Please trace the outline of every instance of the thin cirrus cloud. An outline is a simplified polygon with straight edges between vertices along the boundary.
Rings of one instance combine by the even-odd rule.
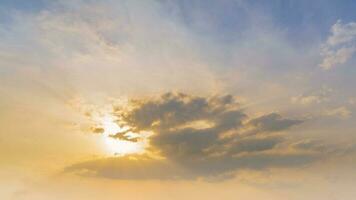
[[[327,70],[335,67],[342,64],[346,63],[354,54],[356,50],[356,22],[344,23],[339,19],[331,28],[331,35],[327,38],[326,42],[322,45],[321,54],[323,57],[323,59],[319,66]]]
[[[284,167],[288,168],[304,165],[316,160],[322,156],[312,144],[307,148],[299,148],[295,145],[298,141],[290,140],[287,130],[304,122],[304,120],[284,117],[277,113],[270,113],[255,117],[249,117],[236,100],[234,96],[228,95],[201,97],[179,93],[165,93],[160,96],[146,99],[138,99],[130,101],[130,109],[119,107],[114,108],[115,115],[122,119],[121,123],[131,127],[131,131],[138,133],[146,131],[153,131],[154,135],[150,139],[151,147],[155,152],[159,152],[160,160],[149,155],[144,155],[103,158],[74,164],[65,168],[65,172],[88,176],[103,177],[113,179],[185,179],[208,178],[231,178],[238,169],[249,169],[260,170],[268,168]],[[205,126],[198,125],[202,123],[209,124]]]

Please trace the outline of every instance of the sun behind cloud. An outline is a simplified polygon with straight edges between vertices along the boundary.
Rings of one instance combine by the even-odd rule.
[[[126,125],[122,125],[119,121],[121,120],[118,117],[109,112],[104,109],[102,110],[98,109],[87,116],[92,120],[93,124],[91,130],[94,133],[100,134],[100,142],[107,153],[109,155],[123,156],[133,154],[141,154],[145,153],[148,146],[148,138],[153,133],[149,132],[142,132],[139,134],[131,131],[131,127]]]
[[[297,144],[303,141],[291,139],[287,130],[300,125],[306,120],[285,117],[275,112],[252,117],[248,115],[236,96],[230,95],[197,96],[189,94],[168,92],[160,95],[129,100],[125,106],[113,106],[112,110],[99,114],[95,113],[91,115],[96,123],[93,132],[101,134],[105,147],[111,156],[89,161],[82,162],[66,167],[65,172],[76,173],[86,171],[93,175],[114,179],[167,179],[232,178],[237,170],[246,169],[259,170],[267,168],[287,168],[304,165],[311,163],[324,157],[323,153],[318,150],[318,144],[303,147]],[[146,168],[141,172],[137,171],[142,167]],[[127,168],[126,164],[132,166]],[[79,175],[89,175],[81,173]],[[155,172],[159,169],[160,173]]]

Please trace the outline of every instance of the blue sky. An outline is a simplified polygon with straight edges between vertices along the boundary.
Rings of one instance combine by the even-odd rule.
[[[356,3],[351,0],[343,0],[339,1],[327,0],[318,0],[312,1],[302,0],[298,1],[290,0],[283,0],[263,1],[259,0],[247,1],[235,1],[195,0],[191,1],[187,0],[178,1],[170,0],[161,1],[169,7],[174,6],[178,11],[181,18],[188,26],[199,31],[199,15],[202,18],[209,16],[214,24],[208,33],[214,34],[223,32],[223,35],[228,38],[233,37],[231,34],[244,28],[248,22],[250,13],[255,12],[270,18],[276,26],[287,29],[291,35],[295,37],[299,35],[303,35],[304,30],[312,26],[321,32],[323,36],[327,35],[330,26],[336,21],[340,19],[346,22],[354,21],[356,16],[353,11],[356,9]],[[17,10],[23,12],[37,12],[47,8],[55,3],[55,1],[37,0],[30,1],[16,0],[1,0],[1,7],[3,11],[12,10]],[[94,1],[81,1],[84,2],[96,2]],[[169,8],[166,11],[170,12]]]
[[[194,60],[208,68],[209,73],[219,80],[227,92],[243,92],[253,96],[265,90],[263,85],[274,84],[292,93],[303,93],[325,87],[330,87],[341,93],[344,98],[333,99],[340,104],[344,103],[355,94],[353,87],[355,81],[353,77],[355,58],[348,48],[354,46],[354,37],[348,43],[336,44],[328,44],[328,40],[343,37],[349,33],[353,37],[353,22],[356,16],[355,12],[356,3],[348,1],[212,1],[150,1],[146,2],[134,1],[103,1],[2,1],[1,12],[3,19],[1,31],[3,40],[2,46],[14,52],[27,52],[31,49],[32,58],[43,71],[55,68],[52,61],[60,56],[65,58],[75,52],[88,51],[94,45],[87,33],[95,34],[108,44],[119,45],[130,45],[136,49],[138,60],[150,58],[153,63],[158,62],[159,54],[165,52],[167,65],[176,60]],[[72,26],[71,22],[79,24],[89,31],[82,33],[78,30],[74,36],[61,26]],[[61,46],[63,52],[59,55],[46,47],[42,40],[44,36],[48,36],[48,42]],[[115,23],[104,30],[88,30],[96,23],[103,26],[107,23]],[[38,21],[48,24],[52,23],[57,28],[45,30]],[[107,13],[89,9],[92,5],[105,9],[110,6]],[[235,79],[232,74],[239,75],[239,83],[227,83]],[[332,27],[338,24],[342,33],[332,31]],[[341,55],[336,55],[339,49],[346,51]],[[327,64],[321,64],[327,59],[333,59]],[[230,80],[222,80],[231,75]],[[320,65],[331,69],[324,70]],[[326,44],[327,48],[322,49]]]

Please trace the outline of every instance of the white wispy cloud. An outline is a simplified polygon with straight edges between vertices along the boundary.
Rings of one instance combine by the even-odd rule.
[[[337,66],[338,65],[346,63],[354,54],[356,50],[356,22],[344,23],[339,19],[331,28],[331,34],[323,45],[322,44],[321,53],[323,59],[319,66],[326,70]]]
[[[347,107],[343,106],[342,106],[340,107],[339,107],[331,109],[325,111],[324,114],[327,116],[334,116],[342,119],[346,119],[351,117],[352,113]]]
[[[38,12],[29,14],[25,13],[10,12],[11,28],[0,27],[1,38],[0,51],[5,53],[0,53],[0,64],[19,77],[18,72],[27,69],[38,72],[42,76],[38,80],[62,86],[64,82],[74,88],[80,93],[100,91],[100,93],[127,92],[137,93],[150,91],[158,91],[166,89],[185,88],[200,91],[210,91],[218,88],[217,80],[209,68],[209,64],[201,59],[196,36],[192,34],[173,16],[163,10],[161,4],[157,2],[137,3],[129,1],[121,4],[112,3],[108,1],[85,3],[75,1],[71,2],[64,1],[56,3]],[[54,71],[58,80],[48,79]],[[28,80],[28,77],[22,78],[17,78]],[[193,81],[200,84],[191,84]]]
[[[306,93],[301,94],[297,96],[293,96],[290,101],[294,104],[307,105],[318,104],[329,100],[330,93],[332,92],[332,89],[327,87],[323,87],[322,89],[313,91]]]
[[[308,96],[300,95],[301,96],[292,97],[291,101],[294,103],[299,103],[303,105],[307,105],[315,103],[319,103],[323,100],[319,97],[321,96],[312,95]]]

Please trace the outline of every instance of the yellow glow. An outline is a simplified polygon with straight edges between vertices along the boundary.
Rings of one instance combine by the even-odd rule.
[[[102,136],[104,147],[109,153],[120,155],[134,154],[143,153],[147,144],[147,138],[145,134],[138,134],[130,132],[124,134],[129,138],[138,138],[140,139],[136,142],[129,141],[123,140],[117,138],[113,138],[112,136],[118,133],[122,133],[128,130],[130,128],[128,127],[120,127],[116,122],[115,124],[116,119],[115,117],[108,115],[106,115],[99,120],[100,125],[103,127],[104,131]]]

